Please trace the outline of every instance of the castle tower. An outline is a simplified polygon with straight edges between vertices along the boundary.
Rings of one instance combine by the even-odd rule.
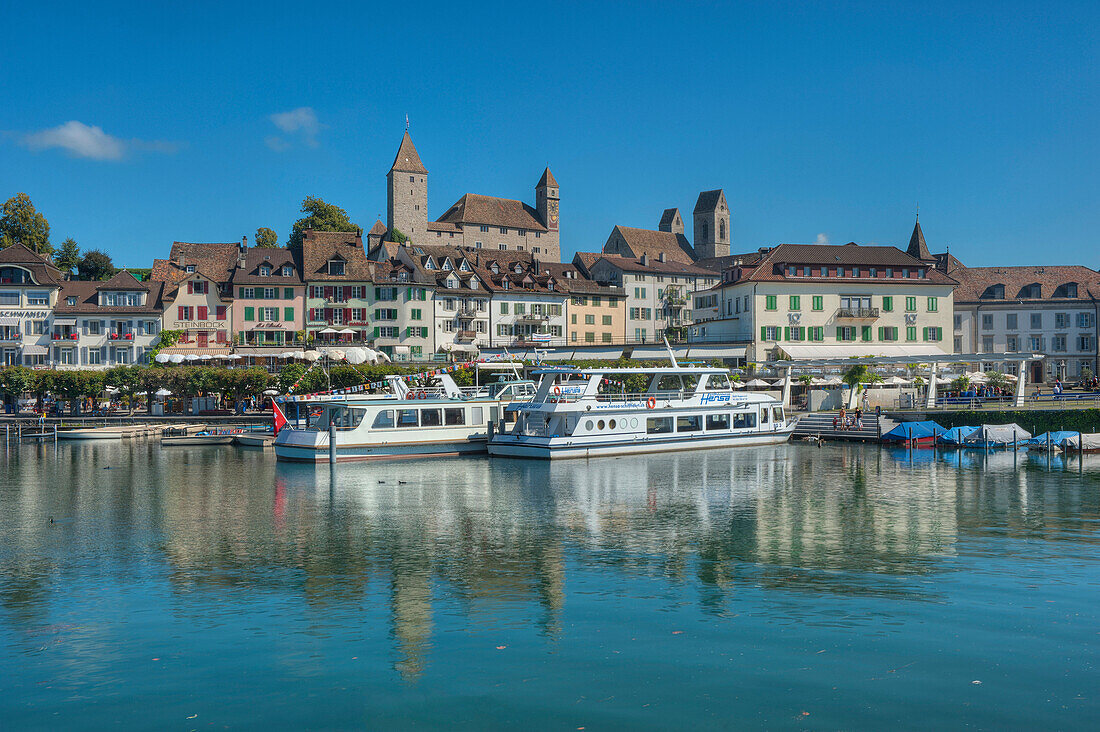
[[[425,241],[427,234],[427,180],[428,174],[406,129],[394,162],[387,176],[388,187],[387,204],[387,227],[392,239],[395,229],[412,241]]]
[[[668,232],[676,234],[684,234],[685,230],[684,224],[678,208],[671,208],[664,211],[658,227],[658,231]]]
[[[549,255],[548,259],[555,261],[560,261],[559,230],[559,186],[550,169],[546,167],[536,187],[536,210],[540,219],[548,229],[545,246],[540,246],[543,255]]]
[[[696,259],[703,259],[730,255],[730,216],[723,189],[700,192],[693,212],[694,236],[694,248]]]
[[[918,218],[915,225],[907,250],[907,254],[919,260],[926,261],[930,261],[936,259],[931,254],[927,246]]]

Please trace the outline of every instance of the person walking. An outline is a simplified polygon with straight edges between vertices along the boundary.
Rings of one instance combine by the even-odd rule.
[[[839,413],[839,417],[842,431],[847,429],[847,414],[846,410],[843,406]]]

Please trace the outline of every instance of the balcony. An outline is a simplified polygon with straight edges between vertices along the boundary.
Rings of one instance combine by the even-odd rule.
[[[675,294],[670,294],[665,297],[666,302],[671,307],[682,307],[687,305],[687,298],[681,295]]]
[[[126,333],[112,332],[108,334],[108,341],[113,342],[132,342],[134,339],[134,333],[132,332]]]
[[[880,310],[877,308],[839,308],[836,314],[836,319],[857,320],[873,320],[880,317]]]
[[[477,335],[475,331],[464,330],[456,331],[455,340],[458,341],[470,341],[474,340]]]
[[[542,323],[550,321],[550,316],[541,314],[529,313],[516,314],[516,320],[518,321]]]
[[[79,333],[75,332],[69,333],[61,333],[55,332],[51,334],[51,340],[56,341],[76,341],[79,337]]]
[[[477,312],[475,309],[468,307],[462,307],[457,310],[456,317],[466,320],[477,318]]]
[[[20,332],[16,331],[0,330],[0,342],[17,342],[21,340],[21,336]]]

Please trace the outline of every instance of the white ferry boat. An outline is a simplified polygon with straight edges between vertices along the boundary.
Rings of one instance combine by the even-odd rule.
[[[386,398],[342,396],[337,400],[323,399],[308,404],[309,420],[305,428],[283,428],[275,438],[273,448],[277,459],[285,461],[319,462],[330,460],[330,424],[335,436],[335,460],[346,461],[454,455],[486,452],[489,425],[507,419],[503,407],[518,401],[530,400],[535,392],[535,382],[520,380],[501,381],[489,386],[487,395],[467,397],[448,376],[438,377],[443,384],[443,395],[423,390],[410,390],[400,379],[390,382],[396,393]]]
[[[782,403],[769,395],[734,391],[727,369],[708,367],[679,367],[674,362],[671,367],[660,368],[546,369],[533,372],[541,378],[533,400],[506,408],[516,418],[512,424],[496,424],[488,447],[491,456],[558,458],[661,452],[720,447],[782,443],[788,440],[797,420],[785,418]],[[605,385],[608,379],[617,380],[639,375],[649,376],[645,393],[616,393]],[[561,385],[569,375],[580,375],[585,381],[580,395],[567,393]]]

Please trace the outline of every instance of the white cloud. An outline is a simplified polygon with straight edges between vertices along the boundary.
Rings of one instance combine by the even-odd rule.
[[[829,244],[829,240],[828,236],[824,233],[818,233],[815,240],[815,244]]]
[[[301,107],[290,111],[272,114],[269,118],[278,129],[289,136],[298,136],[306,146],[313,148],[318,147],[317,135],[324,127],[318,120],[315,110],[310,107]],[[277,136],[268,136],[264,141],[272,150],[281,151],[288,149],[292,144],[285,139]]]
[[[100,160],[118,161],[122,159],[131,151],[155,152],[169,154],[175,152],[178,146],[174,143],[163,141],[149,141],[137,139],[126,140],[107,134],[100,126],[88,125],[78,121],[72,120],[59,126],[24,135],[21,143],[33,151],[38,151],[57,148],[64,150],[72,157]]]

